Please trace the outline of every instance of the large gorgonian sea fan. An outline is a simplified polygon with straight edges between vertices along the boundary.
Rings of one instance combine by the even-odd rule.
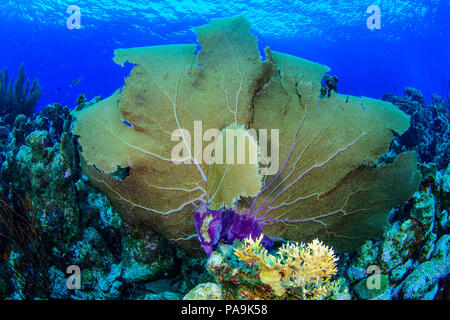
[[[381,235],[389,210],[410,198],[417,189],[422,177],[416,167],[416,154],[412,152],[401,153],[392,164],[376,166],[377,159],[387,151],[394,133],[402,134],[409,128],[409,117],[388,102],[333,93],[330,97],[320,98],[321,79],[330,68],[300,58],[266,49],[264,62],[259,53],[256,38],[250,34],[251,25],[241,16],[214,20],[208,25],[195,28],[201,49],[198,53],[196,44],[157,46],[116,50],[114,61],[122,66],[126,61],[135,64],[121,91],[96,104],[76,113],[77,121],[73,132],[79,136],[84,171],[92,183],[103,191],[126,219],[130,219],[140,226],[158,231],[187,248],[199,248],[193,216],[195,211],[202,213],[232,211],[239,214],[233,218],[234,227],[240,223],[237,233],[248,223],[255,223],[269,237],[308,242],[316,237],[340,251],[354,249],[367,239]],[[249,144],[247,156],[251,156],[256,143],[258,160],[263,161],[261,149],[248,129],[278,130],[278,141],[267,135],[269,151],[279,141],[279,171],[270,175],[263,175],[264,165],[250,163],[229,165],[204,163],[202,154],[223,136],[211,137],[207,146],[190,145],[195,134],[194,124],[201,121],[202,131],[230,128]],[[198,227],[201,239],[207,236],[215,216],[206,214]],[[172,156],[173,150],[181,142],[188,160],[183,163]],[[128,175],[122,179],[115,178],[119,168],[128,168]],[[214,157],[221,150],[215,146]]]

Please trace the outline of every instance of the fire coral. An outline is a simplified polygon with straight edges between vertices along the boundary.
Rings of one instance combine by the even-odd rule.
[[[409,199],[418,187],[421,179],[414,151],[402,153],[390,164],[376,165],[377,161],[388,149],[394,134],[401,134],[409,128],[409,117],[390,103],[363,97],[355,97],[332,92],[329,97],[320,97],[321,81],[330,68],[297,57],[266,49],[264,62],[258,50],[256,37],[250,33],[251,26],[243,16],[213,20],[210,24],[195,28],[201,50],[196,54],[197,44],[156,46],[116,50],[114,61],[122,66],[126,61],[135,64],[122,89],[110,97],[76,113],[77,120],[74,131],[79,137],[84,170],[91,182],[106,194],[122,215],[143,227],[158,231],[185,248],[199,248],[193,215],[196,209],[215,204],[207,210],[233,210],[233,223],[251,223],[268,237],[307,242],[317,238],[331,245],[339,251],[356,249],[366,239],[379,236],[382,232],[389,210]],[[206,148],[194,148],[190,146],[188,133],[194,132],[194,122],[202,122],[203,130],[231,128],[238,130],[279,130],[279,169],[275,174],[265,175],[268,164],[261,159],[257,165],[237,164],[230,167],[211,166],[202,159]],[[205,214],[209,221],[198,221],[205,237],[215,233],[219,242],[225,224],[213,223],[219,230],[209,230],[212,216]],[[185,159],[173,159],[172,149],[181,141],[185,147]],[[125,169],[128,175],[122,179],[115,178],[115,172]],[[268,136],[268,145],[276,145],[277,141]],[[228,223],[227,228],[245,230]],[[249,231],[252,238],[260,236]]]
[[[333,290],[337,290],[338,282],[329,280],[337,273],[336,263],[339,259],[335,257],[333,250],[316,239],[307,245],[295,243],[287,243],[278,249],[276,256],[269,254],[265,248],[261,245],[262,235],[254,241],[252,238],[245,239],[241,248],[235,249],[234,254],[241,260],[250,265],[257,264],[259,270],[258,274],[261,281],[271,287],[275,295],[279,296],[283,296],[287,289],[296,291],[298,296],[303,300],[311,299],[315,300],[324,299],[330,296]]]

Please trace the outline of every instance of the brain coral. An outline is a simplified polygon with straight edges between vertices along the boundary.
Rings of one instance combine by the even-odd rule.
[[[104,100],[77,113],[74,131],[79,137],[84,171],[92,183],[104,192],[123,215],[140,226],[158,231],[185,247],[199,248],[193,218],[194,209],[205,204],[214,208],[234,206],[235,211],[264,223],[263,232],[270,237],[306,242],[316,238],[334,246],[338,251],[354,249],[366,239],[381,234],[390,209],[410,198],[418,187],[421,177],[416,168],[416,153],[402,153],[392,163],[376,166],[377,159],[388,149],[394,133],[402,134],[409,126],[409,117],[390,103],[363,97],[356,97],[333,93],[328,97],[320,98],[321,79],[330,68],[301,58],[265,49],[265,60],[260,57],[256,39],[250,32],[251,26],[243,16],[213,20],[209,25],[195,28],[201,48],[198,54],[196,44],[156,46],[116,50],[114,61],[122,66],[127,61],[135,65],[121,90]],[[215,157],[227,148],[237,149],[234,143],[222,150],[217,143],[228,128],[249,145],[246,156],[257,159],[257,163],[209,164],[204,155],[209,153]],[[208,143],[201,145],[191,143],[199,135]],[[125,169],[128,176],[117,179],[117,169]],[[256,141],[265,133],[262,129],[267,129],[267,144]],[[275,173],[268,170],[278,159],[279,165]],[[269,163],[266,148],[273,153]],[[178,150],[181,156],[174,157],[173,150]],[[251,134],[251,129],[256,129],[257,136]],[[273,157],[278,150],[279,158]]]

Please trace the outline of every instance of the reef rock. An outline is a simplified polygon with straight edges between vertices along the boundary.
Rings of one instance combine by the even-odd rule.
[[[439,96],[433,95],[429,104],[427,105],[422,93],[416,89],[406,87],[403,96],[396,96],[392,94],[385,94],[382,99],[392,103],[411,116],[411,126],[403,135],[398,138],[398,146],[417,151],[420,162],[432,162],[436,163],[439,169],[445,169],[450,162],[450,115],[444,102]]]

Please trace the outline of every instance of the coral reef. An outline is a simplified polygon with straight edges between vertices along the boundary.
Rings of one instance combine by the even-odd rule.
[[[195,28],[201,49],[197,54],[195,44],[159,46],[115,50],[114,61],[122,66],[126,61],[135,64],[122,90],[94,105],[77,112],[74,133],[79,136],[84,173],[94,185],[104,192],[123,217],[164,235],[178,245],[194,251],[201,249],[196,239],[197,230],[191,215],[198,206],[207,205],[209,210],[231,209],[246,217],[241,221],[257,221],[268,238],[279,238],[307,242],[318,238],[340,251],[354,250],[368,239],[382,234],[389,210],[409,199],[417,189],[421,179],[414,152],[403,152],[389,164],[376,165],[377,159],[388,150],[394,133],[401,134],[409,128],[409,116],[388,102],[339,94],[332,89],[329,97],[320,98],[321,80],[330,68],[300,58],[265,49],[265,60],[261,58],[255,37],[250,33],[251,26],[243,16],[213,20],[209,25]],[[260,162],[227,163],[217,161],[224,146],[219,144],[228,129],[237,137],[249,142],[249,148],[233,144],[225,149],[227,154],[233,150]],[[192,138],[203,137],[203,132],[211,134],[207,147],[192,144]],[[260,141],[255,145],[258,129],[260,138],[263,132],[271,131],[265,142]],[[126,175],[117,180],[117,171],[124,171]],[[268,156],[267,146],[271,146],[272,159]],[[329,85],[333,87],[333,80],[329,79]]]
[[[39,299],[46,298],[71,299],[179,299],[198,283],[211,280],[205,269],[206,259],[195,258],[175,248],[159,234],[141,230],[121,217],[104,195],[98,192],[81,172],[77,141],[71,131],[73,120],[69,109],[58,104],[47,106],[37,114],[30,116],[18,115],[13,124],[3,123],[6,134],[0,140],[2,147],[1,158],[0,193],[6,217],[21,218],[8,209],[10,205],[17,211],[27,215],[27,211],[19,211],[12,201],[11,190],[18,190],[33,206],[34,228],[38,228],[40,234],[45,236],[33,240],[33,245],[20,246],[9,233],[7,221],[0,220],[0,233],[9,237],[0,236],[1,259],[0,264],[0,299]],[[68,278],[67,267],[77,265],[81,271],[81,289],[69,290],[66,283]],[[30,253],[25,252],[27,248],[37,248],[47,272],[39,272],[39,268],[29,263]],[[37,275],[44,273],[50,277],[49,284],[45,286],[50,292],[30,287]],[[83,103],[88,106],[97,102],[99,97]]]
[[[257,239],[248,238],[241,242],[236,242],[233,246],[221,244],[217,251],[213,252],[208,260],[208,268],[214,275],[221,286],[224,299],[270,299],[283,300],[300,299],[304,300],[321,299],[340,299],[347,295],[345,287],[341,286],[340,280],[330,280],[337,273],[336,264],[338,259],[334,254],[333,250],[324,245],[316,239],[308,245],[295,243],[286,243],[279,247],[275,255],[270,253],[261,245],[262,235]]]
[[[211,25],[196,28],[202,48],[197,56],[193,45],[117,50],[115,61],[122,64],[127,60],[136,64],[122,91],[104,100],[100,96],[89,101],[81,94],[73,111],[55,102],[34,115],[33,108],[41,92],[36,80],[30,85],[21,66],[17,80],[8,82],[6,69],[0,77],[0,299],[278,299],[448,299],[450,295],[449,275],[450,265],[450,208],[449,123],[445,103],[435,95],[428,106],[419,91],[407,87],[403,98],[385,94],[384,99],[395,104],[337,94],[337,77],[325,76],[325,85],[319,84],[327,67],[266,49],[266,61],[261,61],[247,22],[242,17],[215,20]],[[215,161],[208,163],[197,161],[201,150],[184,148],[188,132],[177,131],[178,145],[186,163],[172,164],[170,152],[174,144],[157,142],[169,137],[173,128],[192,130],[196,119],[203,120],[204,129],[219,128],[214,143],[209,145],[214,161],[227,144],[226,129],[250,145],[244,156],[261,162],[232,165]],[[280,170],[271,175],[262,175],[275,163],[263,161],[266,156],[252,129],[280,129]],[[80,267],[81,289],[68,289],[68,266]],[[199,249],[197,238],[206,254],[194,255],[182,248]],[[286,242],[280,238],[305,240],[310,244]],[[268,145],[274,145],[276,140],[271,135]],[[416,164],[416,151],[422,163]]]
[[[449,178],[450,168],[438,172],[433,176],[429,176],[423,180],[419,191],[403,206],[391,211],[391,223],[381,239],[366,242],[355,254],[343,256],[339,269],[339,275],[346,279],[355,298],[364,299],[436,299],[441,296],[448,297],[449,286],[450,260],[449,248],[450,243],[448,214],[449,208]],[[369,285],[374,280],[380,281],[376,287]]]
[[[406,87],[403,96],[396,96],[392,94],[385,94],[382,99],[390,102],[397,106],[403,111],[411,116],[411,126],[404,134],[397,138],[393,148],[398,152],[406,150],[415,150],[418,154],[419,161],[425,163],[436,163],[439,169],[445,169],[450,162],[450,113],[443,99],[437,95],[433,95],[429,104],[427,105],[422,93],[416,89]]]
[[[210,210],[205,207],[198,207],[200,229],[208,214],[214,217],[220,216],[220,225],[214,225],[213,220],[204,224],[204,230],[219,232],[209,258],[194,256],[172,245],[160,234],[147,230],[122,217],[103,194],[93,187],[81,171],[77,140],[71,131],[73,118],[68,108],[54,103],[33,116],[18,115],[12,125],[3,121],[0,139],[2,164],[0,192],[5,211],[10,207],[23,214],[30,211],[22,211],[12,195],[16,189],[33,208],[35,225],[45,237],[33,239],[34,247],[40,250],[43,264],[48,273],[50,285],[34,287],[30,283],[44,283],[32,278],[39,274],[39,267],[33,266],[23,247],[14,242],[10,233],[8,238],[0,236],[0,299],[42,298],[75,299],[226,299],[304,299],[310,298],[355,299],[448,299],[449,241],[450,167],[439,171],[434,164],[421,164],[422,180],[420,188],[409,201],[392,211],[389,218],[390,222],[383,236],[366,242],[357,252],[342,254],[336,264],[337,273],[331,280],[310,285],[294,275],[286,277],[293,270],[290,265],[308,246],[297,244],[275,244],[279,251],[270,251],[262,246],[267,240],[261,237],[261,228],[251,227],[253,222],[232,222],[246,217],[233,210]],[[81,268],[81,290],[68,290],[66,282],[68,277],[67,268],[72,264]],[[0,234],[8,235],[8,231],[4,222],[0,226]],[[82,102],[88,107],[97,103],[99,98]],[[379,278],[373,278],[374,265],[380,271]],[[285,277],[273,272],[274,268],[283,269]],[[8,217],[19,217],[7,211]],[[252,236],[242,243],[237,241]],[[378,285],[370,287],[371,280]]]
[[[22,63],[19,68],[16,80],[13,85],[13,80],[8,79],[8,70],[0,71],[0,117],[3,117],[6,121],[12,123],[18,114],[24,114],[28,116],[32,115],[41,95],[41,89],[37,80],[38,79],[34,79],[30,87],[30,82],[27,78],[24,70],[24,66]]]
[[[337,259],[334,255],[334,251],[326,246],[316,239],[311,243],[307,245],[294,243],[283,244],[277,251],[277,256],[269,255],[261,243],[262,235],[254,241],[252,238],[245,239],[242,248],[236,249],[234,254],[242,261],[250,265],[256,263],[259,265],[259,277],[263,283],[268,284],[276,295],[281,296],[285,294],[287,288],[298,292],[303,299],[320,299],[328,297],[336,284],[330,282],[331,277],[337,273],[336,265]]]
[[[276,256],[262,246],[261,239],[248,238],[242,243],[235,241],[233,246],[220,241],[216,250],[212,252],[208,260],[208,268],[220,285],[223,299],[291,299],[324,298],[320,293],[327,292],[326,298],[339,299],[389,300],[393,299],[418,300],[448,299],[450,290],[449,276],[450,268],[450,224],[448,215],[450,191],[450,165],[446,170],[434,171],[432,165],[421,165],[423,177],[420,188],[408,202],[391,211],[389,224],[382,237],[367,241],[358,251],[341,254],[337,262],[330,251],[325,255],[327,264],[319,270],[328,270],[330,275],[336,273],[334,280],[315,293],[308,296],[302,295],[303,290],[294,290],[298,274],[305,274],[304,270],[293,275],[291,267],[307,246],[295,244],[284,244],[279,248]],[[206,296],[209,286],[198,286],[199,294],[191,294],[188,299],[202,299],[204,288]],[[327,252],[326,247],[322,247],[322,253]],[[303,261],[301,267],[308,267]],[[321,247],[317,241],[314,246]]]
[[[8,241],[8,247],[10,245],[20,249],[12,261],[7,261],[0,269],[5,269],[6,273],[11,274],[11,281],[14,282],[19,289],[17,294],[24,299],[31,299],[37,296],[44,298],[50,298],[53,286],[49,274],[49,265],[46,256],[51,248],[48,247],[47,239],[49,235],[43,231],[41,224],[39,222],[37,213],[34,209],[31,202],[28,198],[24,199],[14,191],[11,191],[9,197],[12,206],[0,199],[0,222],[4,227],[6,233],[0,233],[0,239]],[[9,258],[6,252],[5,261]]]

